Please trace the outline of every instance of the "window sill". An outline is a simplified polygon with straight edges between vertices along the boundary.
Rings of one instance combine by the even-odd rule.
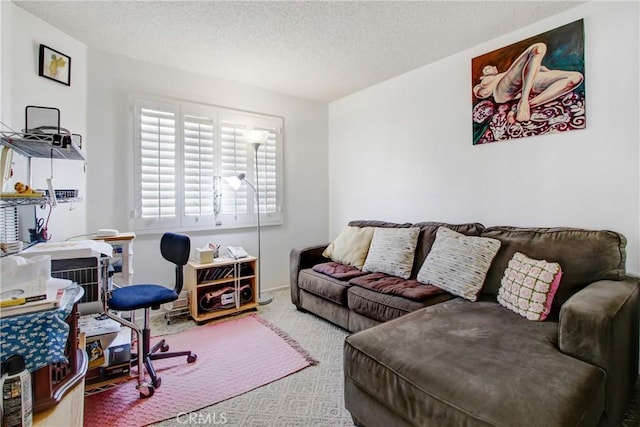
[[[220,232],[244,229],[255,229],[258,223],[254,222],[252,223],[243,223],[229,224],[229,223],[217,225],[209,224],[190,227],[171,228],[171,232],[181,232],[185,233],[192,232]],[[137,235],[147,235],[160,234],[170,230],[167,228],[145,228],[141,229],[133,229]],[[262,220],[260,225],[261,229],[266,227],[279,226],[283,224],[283,222],[280,218],[276,220]]]

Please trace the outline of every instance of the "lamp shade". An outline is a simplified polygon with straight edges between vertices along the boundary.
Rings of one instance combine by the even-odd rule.
[[[236,191],[240,188],[242,181],[245,177],[245,173],[242,173],[237,176],[231,176],[226,178],[227,183],[228,183],[233,190]]]
[[[269,135],[269,132],[264,130],[246,130],[243,132],[243,136],[246,142],[253,145],[255,144],[259,145],[265,143]]]

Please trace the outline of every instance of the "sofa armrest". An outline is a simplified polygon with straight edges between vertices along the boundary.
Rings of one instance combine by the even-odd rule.
[[[559,333],[559,348],[564,353],[602,368],[606,373],[606,410],[609,419],[614,421],[621,417],[633,390],[638,374],[638,342],[639,287],[640,279],[627,277],[621,281],[602,280],[593,283],[575,294],[563,304],[560,312]]]
[[[322,254],[329,244],[326,244],[302,248],[295,248],[290,251],[290,287],[292,303],[299,307],[298,278],[300,270],[310,268],[316,264],[329,261],[329,259],[322,256]]]

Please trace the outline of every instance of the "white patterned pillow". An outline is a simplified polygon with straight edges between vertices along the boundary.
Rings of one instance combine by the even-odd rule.
[[[545,320],[550,312],[554,296],[560,283],[562,272],[560,265],[543,260],[538,260],[530,258],[517,251],[509,262],[502,279],[497,298],[499,303],[506,308],[517,313],[530,320],[539,321]]]
[[[438,227],[434,244],[417,276],[419,282],[436,286],[450,293],[464,298],[471,301],[476,301],[478,294],[482,288],[487,272],[501,244],[500,240],[473,236],[467,236],[456,232],[445,227]]]
[[[363,267],[363,271],[372,272],[380,272],[406,279],[410,278],[418,238],[420,229],[415,227],[410,228],[375,228],[368,254]]]

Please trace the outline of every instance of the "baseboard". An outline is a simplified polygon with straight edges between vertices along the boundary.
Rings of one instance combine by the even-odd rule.
[[[267,289],[262,289],[263,292],[269,292],[282,290],[291,288],[290,287],[289,283],[284,285]]]

